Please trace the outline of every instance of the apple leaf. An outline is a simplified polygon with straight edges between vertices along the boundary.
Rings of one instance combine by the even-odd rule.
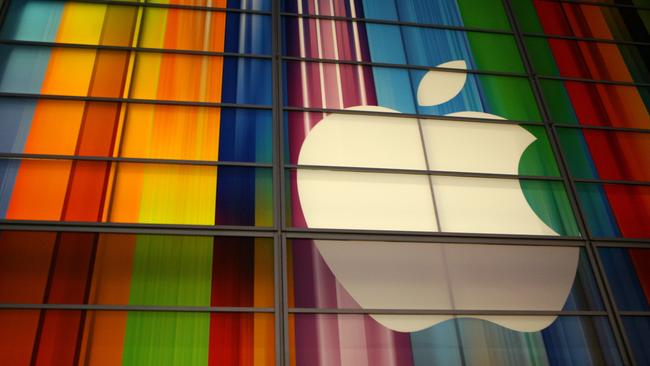
[[[421,106],[434,106],[447,102],[460,93],[466,83],[467,74],[460,72],[451,72],[435,70],[428,71],[419,83],[417,94],[418,104]],[[444,68],[450,68],[463,70],[467,70],[467,63],[463,60],[455,60],[438,65],[437,67]]]

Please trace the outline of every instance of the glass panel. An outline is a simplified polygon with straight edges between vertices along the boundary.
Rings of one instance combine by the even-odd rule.
[[[575,178],[597,178],[615,180],[627,180],[650,181],[650,133],[640,133],[592,130],[586,130],[563,128],[557,128],[559,140],[570,169]]]
[[[579,247],[548,246],[453,244],[401,242],[310,240],[291,240],[288,248],[291,297],[290,306],[301,308],[343,308],[437,310],[542,310],[549,311],[602,309],[602,304],[588,259]],[[403,323],[401,317],[376,319],[386,327],[396,330],[426,328],[434,324],[436,320],[424,318],[419,322]],[[552,322],[537,323],[540,330]]]
[[[248,359],[256,365],[274,365],[275,360],[273,323],[273,314],[232,313],[154,312],[126,311],[23,310],[2,310],[0,314],[0,321],[7,326],[0,327],[0,349],[3,355],[3,361],[13,365],[29,364],[30,360],[36,364],[48,364],[52,362],[69,365],[78,363],[119,365],[126,364],[144,365],[159,364],[198,365],[233,364],[233,360]],[[233,333],[238,335],[235,341],[231,337]]]
[[[592,234],[597,237],[650,238],[650,200],[650,186],[644,186],[609,184],[578,183],[577,188],[579,200],[589,228]]]
[[[0,231],[0,303],[97,304],[120,305],[185,306],[218,306],[273,307],[273,243],[271,239],[238,237],[172,236],[168,235],[50,232]]]
[[[623,322],[636,364],[641,366],[644,365],[650,365],[650,338],[646,335],[650,334],[650,317],[622,317]]]
[[[466,114],[471,112],[478,113],[483,112],[496,115],[488,118],[501,118],[524,121],[541,121],[530,85],[526,78],[470,74],[459,72],[432,71],[352,65],[340,65],[331,63],[297,62],[285,62],[285,90],[287,97],[285,104],[292,107],[340,109],[354,107],[361,110],[375,110],[399,113],[419,113],[429,115],[439,115],[462,112]]]
[[[607,277],[617,305],[620,310],[641,311],[650,311],[650,249],[620,248],[601,248],[599,252]]]
[[[343,2],[319,2],[292,0],[283,0],[284,10],[288,12],[306,14],[329,15],[410,22],[486,28],[504,30],[511,29],[502,2],[497,0],[453,0],[439,1],[434,4],[427,0],[364,0],[355,2],[351,5]],[[489,13],[489,17],[484,16]]]
[[[511,2],[523,32],[545,33],[553,35],[572,36],[645,42],[649,42],[647,21],[650,20],[650,11],[625,7],[598,6],[586,4],[571,4],[564,2],[541,0]],[[638,6],[648,0],[638,0],[631,2],[620,2],[626,5],[636,2]],[[611,4],[615,1],[607,1]]]
[[[650,81],[649,61],[644,56],[650,53],[650,46],[616,44],[608,43],[577,41],[560,39],[526,38],[527,47],[533,51],[532,63],[535,70],[539,75],[584,78],[588,79],[646,83]],[[545,59],[550,50],[556,62],[552,63]]]
[[[356,365],[369,365],[386,364],[384,360],[390,360],[399,365],[476,365],[513,366],[536,364],[623,365],[610,326],[606,317],[587,317],[559,316],[551,326],[540,331],[520,332],[501,327],[490,321],[468,318],[455,319],[451,316],[433,316],[441,322],[431,328],[411,333],[394,332],[381,326],[369,315],[301,314],[291,314],[291,347],[293,364],[316,366],[349,361]],[[401,316],[405,321],[421,319],[421,316]],[[503,315],[502,320],[517,318]]]
[[[551,119],[557,123],[639,128],[650,129],[650,88],[607,84],[568,81],[540,80],[544,98],[549,108]]]
[[[259,59],[212,56],[201,56],[184,54],[136,53],[135,65],[130,64],[131,52],[123,51],[0,45],[0,67],[4,72],[0,78],[0,92],[15,93],[51,94],[69,96],[85,96],[119,98],[127,95],[132,98],[202,102],[246,103],[271,105],[271,61]],[[130,88],[127,82],[130,71],[133,72]]]
[[[165,105],[70,101],[59,100],[2,98],[0,102],[0,111],[5,117],[0,126],[0,153],[53,154],[91,156],[113,156],[116,147],[121,157],[223,161],[268,162],[272,160],[272,129],[271,111],[247,109],[213,108]]]
[[[219,0],[215,1],[209,0],[148,0],[145,2],[160,4],[167,4],[191,6],[195,6],[215,8],[225,8],[250,10],[265,11],[271,11],[272,1],[264,0],[239,0],[233,1]]]
[[[118,163],[91,161],[40,160],[1,160],[0,170],[2,186],[0,198],[0,217],[12,220],[40,220],[170,224],[219,225],[245,225],[268,226],[272,225],[272,178],[271,169],[257,168],[159,164]]]
[[[449,62],[463,59],[467,68],[490,71],[524,72],[523,64],[513,36],[507,35],[476,32],[468,32],[411,26],[405,26],[294,17],[284,17],[284,30],[286,39],[285,52],[288,56],[385,63],[406,64],[435,67],[439,66],[444,67]]]
[[[294,164],[313,165],[387,168],[448,171],[535,175],[559,175],[553,154],[543,126],[521,126],[513,124],[485,123],[408,118],[374,115],[334,113],[326,115],[322,113],[289,112],[286,117],[289,133],[289,161]],[[422,140],[426,149],[426,160],[422,145]],[[473,114],[465,113],[469,117],[478,117]],[[495,117],[487,115],[482,117]]]
[[[99,45],[124,46],[131,46],[138,24],[138,8],[134,6],[123,6],[74,2],[65,2],[41,0],[11,1],[4,23],[0,32],[0,38],[25,41],[52,42]]]
[[[413,174],[356,172],[313,169],[288,170],[291,193],[288,208],[292,225],[299,227],[322,228],[422,231],[547,235],[579,235],[562,182],[508,179],[474,178],[417,175]]]
[[[271,54],[271,17],[267,16],[209,11],[199,11],[176,9],[154,8],[144,7],[143,24],[139,40],[139,47],[193,50],[200,51]]]

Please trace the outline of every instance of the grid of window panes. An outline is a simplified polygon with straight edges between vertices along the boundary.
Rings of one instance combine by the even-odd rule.
[[[650,67],[650,3],[643,0],[582,1],[556,0],[185,0],[127,1],[9,0],[4,3],[0,34],[0,324],[0,354],[12,364],[337,365],[650,365]]]

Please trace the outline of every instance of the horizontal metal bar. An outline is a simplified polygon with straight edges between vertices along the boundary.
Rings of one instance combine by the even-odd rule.
[[[272,238],[275,232],[272,227],[246,226],[202,225],[168,224],[111,223],[103,222],[82,222],[60,221],[34,220],[22,220],[0,219],[0,230],[23,231],[54,231],[77,232],[112,233],[135,234],[161,234],[176,235],[199,236],[226,236],[249,237],[265,237]]]
[[[509,174],[473,172],[429,170],[424,169],[420,170],[412,169],[388,168],[370,167],[343,166],[311,165],[285,164],[285,168],[296,170],[318,170],[337,171],[361,173],[405,174],[412,175],[446,176],[453,177],[480,178],[507,179],[550,181],[562,181],[562,178],[558,176],[534,176]]]
[[[570,129],[593,130],[599,130],[617,132],[642,133],[650,133],[650,125],[647,129],[641,128],[620,127],[610,126],[586,125],[566,124],[562,123],[552,123],[553,126],[563,129]]]
[[[599,247],[623,248],[644,249],[650,249],[650,239],[619,238],[610,238],[606,239],[600,238],[593,241],[594,246]]]
[[[235,8],[214,7],[208,6],[187,5],[181,4],[146,2],[118,0],[48,0],[46,1],[59,2],[67,2],[84,3],[106,5],[128,6],[150,8],[176,9],[204,11],[234,13],[242,13],[264,15],[271,15],[271,11],[254,10]]]
[[[650,83],[629,82],[623,81],[608,80],[596,79],[592,79],[576,77],[558,76],[548,75],[534,74],[538,79],[558,81],[567,82],[579,82],[586,83],[607,85],[618,86],[641,87],[650,87]]]
[[[73,310],[96,311],[120,311],[175,312],[200,312],[223,313],[273,313],[275,308],[263,307],[216,307],[194,306],[177,306],[121,305],[87,304],[10,304],[4,303],[0,305],[0,310]]]
[[[650,46],[650,43],[644,42],[625,40],[608,39],[604,38],[584,37],[565,35],[550,34],[542,33],[524,32],[522,36],[534,38],[554,39],[571,41],[582,42],[590,42],[612,44],[620,45],[639,46]]]
[[[503,243],[514,244],[518,241],[525,245],[532,244],[570,246],[583,246],[586,239],[579,237],[508,234],[474,233],[442,232],[425,232],[390,230],[382,230],[310,228],[290,227],[285,229],[286,239],[311,239],[334,240],[358,240],[391,241],[451,242],[466,243]]]
[[[620,316],[640,317],[650,317],[650,311],[629,311],[619,310],[618,312]]]
[[[421,23],[409,21],[393,20],[373,18],[360,18],[343,16],[325,15],[321,15],[302,13],[281,12],[280,15],[285,19],[292,17],[297,18],[312,19],[325,20],[342,21],[373,24],[407,26],[421,28],[426,28],[447,30],[451,30],[497,34],[504,35],[512,35],[512,31],[475,27],[458,26],[436,23]]]
[[[158,48],[138,47],[126,46],[104,45],[90,44],[68,43],[33,41],[6,39],[0,39],[0,44],[36,47],[61,48],[100,50],[121,51],[145,53],[176,54],[199,56],[224,57],[251,58],[268,60],[272,60],[272,55],[229,52],[222,52],[168,48]]]
[[[580,178],[574,178],[574,182],[578,183],[595,184],[602,184],[621,185],[644,186],[650,186],[650,182],[646,181],[642,181],[620,180],[596,179]]]
[[[549,2],[572,4],[593,5],[597,6],[619,8],[631,8],[641,10],[650,10],[650,7],[641,5],[627,4],[614,3],[608,2],[595,1],[585,0],[543,0]]]
[[[493,71],[473,69],[461,69],[444,67],[409,64],[402,64],[378,62],[366,61],[349,60],[322,58],[287,56],[282,56],[282,60],[286,61],[297,62],[324,63],[346,65],[354,65],[370,67],[395,68],[402,69],[424,70],[429,71],[434,70],[455,73],[488,75],[509,77],[528,78],[528,75],[524,73],[499,71]]]
[[[55,95],[51,94],[20,93],[7,92],[0,92],[0,97],[9,98],[40,99],[91,102],[122,103],[136,104],[163,105],[199,107],[230,108],[237,109],[246,109],[269,110],[273,107],[266,105],[244,104],[233,103],[211,102],[182,101],[178,100],[137,99],[135,98],[119,98],[107,97],[85,96]]]
[[[399,118],[415,118],[425,120],[433,120],[450,121],[469,122],[484,123],[507,124],[525,125],[534,126],[544,126],[543,122],[539,121],[532,121],[497,119],[469,117],[463,117],[443,115],[433,115],[413,113],[388,112],[374,111],[367,111],[347,109],[327,108],[299,107],[291,106],[285,106],[283,109],[284,112],[321,113],[329,113],[346,114],[368,116],[388,117]]]
[[[101,162],[132,163],[157,164],[176,165],[210,166],[219,167],[236,167],[259,168],[273,168],[272,163],[244,162],[217,161],[195,160],[171,159],[149,158],[117,157],[88,156],[78,155],[37,154],[21,153],[8,153],[0,152],[0,159],[16,159],[25,160],[29,159],[48,160],[90,161]]]
[[[490,315],[501,316],[606,316],[608,312],[604,311],[581,310],[575,311],[539,310],[453,310],[449,309],[441,310],[415,309],[391,309],[381,308],[377,309],[341,308],[293,308],[289,307],[287,311],[291,314],[370,314],[393,315],[447,315],[451,316],[474,315],[482,315],[486,316]]]

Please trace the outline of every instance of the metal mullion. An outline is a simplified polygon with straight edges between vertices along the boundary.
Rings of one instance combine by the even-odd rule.
[[[167,159],[157,158],[114,157],[74,155],[39,154],[21,153],[0,153],[0,160],[52,160],[83,161],[110,162],[123,163],[153,164],[176,165],[212,166],[217,167],[238,167],[259,168],[270,169],[274,166],[269,163],[247,162],[214,161],[202,160]]]
[[[540,121],[526,121],[518,120],[496,119],[469,117],[463,117],[443,115],[436,115],[412,113],[385,112],[379,111],[367,111],[346,109],[299,107],[286,106],[282,109],[287,112],[325,113],[335,113],[356,115],[384,117],[403,118],[407,119],[412,118],[432,120],[468,122],[499,124],[511,124],[544,127],[544,123]]]
[[[321,63],[362,66],[416,70],[438,71],[454,73],[473,74],[523,78],[527,78],[527,74],[523,73],[500,71],[495,71],[472,69],[462,69],[432,66],[428,66],[409,64],[387,63],[382,62],[364,61],[336,59],[292,56],[284,56],[281,58],[285,61],[298,62]]]
[[[623,316],[640,317],[650,317],[650,311],[619,311],[619,314]]]
[[[604,43],[608,44],[636,46],[650,46],[650,42],[645,42],[626,40],[609,39],[603,38],[585,37],[565,35],[528,32],[521,32],[524,37],[536,38],[553,39],[565,40],[570,41],[581,42]]]
[[[479,244],[488,242],[492,240],[491,244],[501,243],[506,244],[515,244],[519,242],[523,245],[529,245],[538,242],[542,245],[583,246],[584,238],[579,237],[508,234],[474,233],[446,232],[435,231],[428,232],[408,231],[390,230],[356,229],[314,228],[288,227],[285,231],[285,235],[290,239],[313,239],[334,240],[338,239],[351,240],[405,241],[416,241],[433,242],[438,241],[470,243],[475,243]],[[506,242],[511,239],[514,242]],[[572,242],[576,244],[566,244]]]
[[[476,172],[429,170],[424,169],[420,170],[412,169],[372,167],[340,166],[316,165],[306,165],[286,164],[285,167],[288,170],[312,170],[335,171],[362,173],[375,173],[396,174],[419,175],[477,178],[508,179],[547,181],[562,181],[562,178],[558,176],[536,176],[511,174]]]
[[[623,4],[602,2],[598,1],[580,0],[542,0],[548,2],[571,4],[592,5],[597,6],[619,8],[628,8],[642,10],[650,10],[650,7],[648,6],[629,4]]]
[[[271,12],[259,10],[219,7],[202,6],[178,4],[129,1],[119,0],[48,0],[52,2],[63,2],[82,3],[119,6],[133,6],[147,8],[179,9],[184,10],[209,11],[212,12],[237,13],[256,15],[271,15]]]
[[[356,18],[344,16],[321,15],[302,13],[281,12],[282,19],[291,17],[296,18],[301,18],[327,20],[355,22],[373,24],[407,26],[422,28],[464,31],[486,33],[506,35],[512,35],[512,31],[474,27],[469,27],[430,23],[420,23],[408,21],[392,20],[373,18]]]
[[[39,99],[74,101],[93,102],[123,103],[138,104],[170,105],[174,106],[207,107],[221,108],[244,109],[272,110],[272,106],[264,105],[231,103],[211,102],[188,101],[174,100],[146,99],[124,98],[106,97],[84,96],[63,95],[45,94],[26,93],[0,92],[0,98],[16,98]]]
[[[575,178],[572,180],[577,183],[598,184],[626,185],[641,186],[650,186],[650,182],[648,181],[621,180],[596,179],[595,179]]]
[[[160,224],[121,223],[105,222],[48,221],[49,220],[24,220],[0,219],[0,230],[27,231],[93,232],[102,233],[147,234],[190,235],[197,236],[226,236],[249,237],[273,237],[273,228],[257,226],[213,225]]]
[[[628,239],[628,241],[621,241],[620,238],[604,239],[599,238],[593,240],[592,243],[596,248],[621,248],[644,249],[650,249],[650,239]]]
[[[525,40],[520,29],[511,4],[511,0],[502,0],[517,42],[518,47],[528,73],[535,98],[542,116],[553,152],[556,158],[568,197],[578,225],[582,234],[586,239],[586,253],[604,305],[621,357],[626,364],[635,364],[630,345],[628,341],[611,292],[607,282],[606,275],[598,258],[597,253],[591,242],[591,234],[580,203],[576,187],[564,156],[556,129],[552,123],[544,97],[540,82],[541,77],[535,74],[531,59],[530,59]]]
[[[8,10],[11,0],[0,0],[0,26],[4,26],[4,23]]]
[[[283,332],[282,334],[283,356],[284,354],[283,366],[290,366],[291,357],[290,342],[289,306],[288,281],[288,275],[287,244],[287,236],[282,233],[280,242],[282,267],[281,272],[282,285],[281,293],[282,303],[281,301],[282,325]]]
[[[294,314],[366,314],[389,315],[447,315],[454,316],[458,315],[465,316],[469,315],[498,316],[607,316],[607,312],[603,311],[584,310],[568,311],[562,310],[558,311],[552,310],[483,310],[479,309],[475,310],[467,309],[401,309],[379,308],[289,308],[287,313]]]
[[[217,307],[193,306],[176,306],[172,305],[168,306],[154,305],[116,305],[94,304],[64,304],[60,303],[54,304],[1,303],[0,306],[0,311],[5,310],[73,310],[96,311],[144,311],[167,312],[192,312],[229,313],[273,313],[274,309],[266,307],[227,307],[223,306]]]
[[[549,80],[569,82],[576,82],[607,85],[619,86],[642,87],[650,87],[650,83],[644,82],[630,82],[611,80],[594,79],[575,77],[560,76],[546,75],[538,75],[533,72],[536,78],[545,80]]]
[[[561,129],[569,129],[592,130],[599,130],[617,132],[642,133],[650,133],[650,125],[648,129],[642,128],[619,127],[611,126],[587,125],[580,125],[560,123],[553,123],[554,126]]]
[[[122,51],[144,53],[177,54],[193,55],[198,56],[226,57],[249,58],[272,60],[272,55],[231,52],[204,51],[200,50],[179,49],[169,48],[154,48],[135,46],[123,46],[95,44],[63,43],[53,42],[32,41],[8,39],[0,39],[0,44],[14,45],[34,47],[63,48],[85,49],[94,50],[107,50]]]

